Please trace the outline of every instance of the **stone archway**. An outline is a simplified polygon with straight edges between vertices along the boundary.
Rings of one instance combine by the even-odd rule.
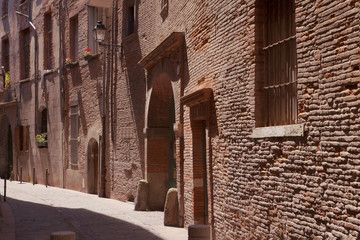
[[[88,144],[88,151],[87,149],[88,155],[88,164],[87,179],[88,193],[98,194],[99,186],[99,148],[98,143],[95,139],[91,139]]]
[[[0,131],[2,136],[7,136],[5,137],[0,138],[0,176],[1,178],[5,178],[5,177],[9,178],[13,167],[13,160],[12,141],[12,137],[11,126],[8,118],[5,115],[1,117],[0,122]]]
[[[160,74],[154,82],[152,89],[148,110],[147,129],[146,137],[147,145],[147,165],[146,167],[147,179],[149,183],[149,197],[148,202],[150,210],[163,210],[167,191],[171,187],[176,187],[176,167],[174,153],[174,144],[175,138],[173,128],[175,121],[175,108],[173,92],[170,77],[166,74]]]

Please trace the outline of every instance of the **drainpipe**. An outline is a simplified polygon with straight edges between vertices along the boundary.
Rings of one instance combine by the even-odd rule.
[[[61,152],[62,168],[62,187],[65,188],[65,165],[64,160],[65,162],[64,155],[64,112],[63,107],[64,103],[63,86],[63,65],[62,44],[62,33],[61,16],[62,0],[60,0],[59,3],[58,20],[59,18],[59,70],[58,70],[60,82],[59,90],[60,96],[60,113],[62,126],[61,141],[62,148]]]
[[[114,135],[113,116],[113,70],[114,52],[114,9],[115,7],[114,2],[113,0],[112,7],[112,29],[111,48],[111,54],[110,73],[110,111],[110,115],[111,139],[113,143],[114,141]]]
[[[32,22],[31,19],[31,5],[32,1],[29,0],[28,3],[28,21],[34,31],[34,38],[35,42],[34,51],[34,71],[35,93],[35,97],[34,102],[35,100],[34,109],[34,122],[35,120],[34,127],[35,135],[37,134],[38,130],[37,126],[38,112],[38,86],[37,82],[38,74],[38,38],[36,28]]]
[[[102,137],[101,166],[101,193],[99,190],[99,197],[105,197],[105,159],[106,153],[105,155],[106,147],[106,128],[105,130],[106,124],[106,119],[105,110],[106,104],[105,105],[106,96],[105,98],[106,88],[105,90],[106,83],[105,85],[106,79],[106,47],[107,46],[103,45],[103,77],[103,81],[102,85],[103,89],[102,96]]]

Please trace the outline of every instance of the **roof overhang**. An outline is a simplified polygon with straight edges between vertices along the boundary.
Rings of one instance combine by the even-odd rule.
[[[152,51],[147,55],[139,61],[139,63],[144,69],[149,70],[153,66],[160,60],[179,48],[183,45],[185,41],[184,34],[183,32],[174,32],[169,36],[159,45]]]
[[[113,3],[113,0],[88,0],[88,5],[96,7],[109,8],[111,8]]]

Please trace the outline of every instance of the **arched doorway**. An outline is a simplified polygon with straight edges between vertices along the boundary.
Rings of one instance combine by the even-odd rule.
[[[175,139],[173,128],[175,121],[175,108],[173,92],[169,76],[165,74],[160,74],[153,84],[150,101],[149,103],[146,142],[147,140],[147,180],[149,183],[149,197],[148,202],[150,210],[163,210],[167,191],[171,187],[176,187],[176,167],[174,143]]]
[[[12,141],[12,137],[11,126],[7,117],[6,116],[2,116],[0,120],[0,132],[2,136],[7,136],[5,137],[0,138],[0,177],[2,178],[6,178],[4,177],[10,178],[11,173],[13,166],[13,158]]]
[[[91,139],[88,144],[88,170],[87,174],[88,184],[88,193],[98,194],[99,178],[99,149],[97,141],[95,139]]]

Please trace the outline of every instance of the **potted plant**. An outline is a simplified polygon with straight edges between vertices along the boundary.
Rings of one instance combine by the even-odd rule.
[[[70,58],[66,58],[65,61],[65,67],[67,68],[71,68],[75,65],[71,60]]]
[[[5,67],[2,67],[4,79],[4,83],[3,92],[2,98],[4,102],[10,102],[12,100],[12,96],[10,88],[10,72],[6,72],[4,68]]]
[[[91,49],[85,49],[84,54],[83,56],[86,61],[88,61],[92,59]]]
[[[48,147],[47,146],[47,133],[43,133],[41,134],[37,134],[35,138],[36,138],[36,145],[40,148]]]
[[[5,72],[5,84],[4,89],[9,89],[10,85],[10,72]]]

